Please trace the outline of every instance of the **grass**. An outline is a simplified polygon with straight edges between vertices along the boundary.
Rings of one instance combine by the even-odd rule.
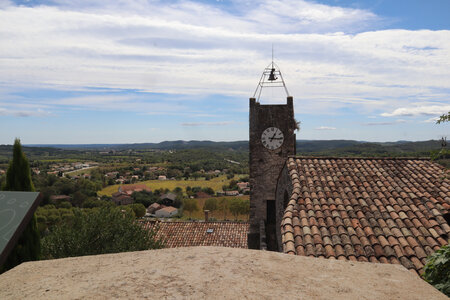
[[[179,187],[185,190],[187,186],[193,187],[198,186],[203,188],[208,187],[212,188],[214,191],[218,191],[222,190],[222,186],[229,184],[231,179],[227,179],[226,174],[221,176],[212,178],[211,180],[200,179],[196,180],[191,179],[187,180],[150,180],[141,182],[137,182],[137,184],[144,184],[152,190],[162,189],[166,189],[172,190]],[[114,193],[117,192],[120,185],[113,185],[104,188],[96,193],[100,196],[104,196],[102,195],[110,196]],[[236,180],[246,175],[235,175],[234,180]]]

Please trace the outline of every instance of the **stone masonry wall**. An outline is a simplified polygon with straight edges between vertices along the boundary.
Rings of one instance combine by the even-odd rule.
[[[282,170],[279,178],[277,183],[276,194],[276,221],[277,225],[276,229],[276,233],[278,244],[278,251],[282,252],[281,230],[281,226],[280,226],[284,213],[286,206],[286,200],[288,201],[291,196],[293,187],[291,178],[286,164],[285,164]]]
[[[295,123],[292,97],[288,97],[287,104],[279,105],[262,105],[253,98],[250,98],[250,142],[249,146],[250,152],[250,185],[251,189],[250,198],[250,223],[249,248],[259,248],[259,243],[255,240],[259,240],[259,224],[261,220],[266,220],[267,212],[266,204],[269,199],[275,201],[275,192],[278,178],[285,162],[288,156],[295,154]],[[262,132],[269,127],[277,127],[283,132],[284,138],[284,142],[282,146],[275,150],[269,150],[264,147],[261,141]]]

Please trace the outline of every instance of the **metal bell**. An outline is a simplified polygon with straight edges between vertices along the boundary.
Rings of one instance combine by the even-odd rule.
[[[268,78],[269,81],[273,81],[277,80],[277,77],[275,77],[275,73],[273,72],[275,72],[275,68],[272,68]]]

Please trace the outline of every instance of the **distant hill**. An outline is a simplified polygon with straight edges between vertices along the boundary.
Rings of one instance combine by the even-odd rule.
[[[309,154],[313,153],[318,154],[344,152],[352,153],[365,152],[370,152],[375,154],[396,152],[394,153],[427,152],[441,148],[440,141],[434,140],[414,142],[410,141],[384,142],[369,142],[350,140],[297,140],[296,145],[298,154]],[[158,143],[111,144],[68,144],[24,145],[30,150],[44,152],[62,150],[77,150],[106,151],[113,150],[117,151],[128,150],[170,150],[193,149],[203,148],[210,149],[248,150],[248,141],[219,142],[209,141],[196,141],[198,140],[188,141],[178,140],[176,141],[166,141]],[[12,147],[7,145],[0,145],[0,154],[2,149]]]
[[[296,143],[297,153],[305,153],[318,152],[349,147],[352,147],[360,145],[365,142],[351,140],[297,140]]]
[[[205,141],[179,141],[166,141],[159,143],[113,144],[82,144],[64,145],[60,144],[48,145],[24,145],[24,151],[30,159],[40,160],[60,158],[61,159],[93,159],[98,156],[99,152],[117,152],[132,151],[136,154],[151,151],[184,150],[200,149],[211,152],[240,152],[242,157],[248,150],[248,141],[221,142]],[[388,156],[397,157],[404,156],[413,157],[429,157],[432,151],[435,151],[441,148],[441,142],[437,140],[422,141],[416,142],[404,141],[377,143],[349,140],[297,140],[296,144],[297,148],[297,154],[301,155],[316,156],[339,156],[384,157]],[[12,152],[12,145],[0,145],[0,163],[5,163],[11,158]]]
[[[126,150],[130,149],[137,150],[144,149],[167,150],[192,149],[197,148],[219,148],[239,150],[248,150],[248,141],[219,142],[207,141],[195,141],[197,140],[189,141],[178,140],[176,141],[165,141],[158,143],[144,143],[122,144],[62,144],[40,145],[28,145],[26,146],[39,147],[50,147],[62,149],[81,150],[96,150],[100,151],[113,150]]]
[[[297,154],[304,155],[331,156],[352,156],[375,157],[385,157],[389,156],[398,157],[404,156],[413,157],[426,157],[430,156],[431,152],[441,148],[441,142],[437,140],[422,141],[416,142],[405,141],[391,142],[377,143],[353,141],[348,141],[332,140],[330,141],[297,141]]]

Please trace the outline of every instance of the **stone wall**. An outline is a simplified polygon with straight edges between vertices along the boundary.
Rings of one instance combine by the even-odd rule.
[[[254,249],[259,249],[259,226],[261,220],[266,220],[267,216],[267,201],[275,201],[275,192],[278,178],[285,162],[287,157],[295,154],[295,133],[296,126],[294,117],[293,102],[293,98],[288,96],[286,104],[268,105],[262,105],[253,98],[250,98],[250,143],[249,141],[250,157],[249,163],[250,169],[250,185],[251,189],[250,198],[250,221],[249,248]],[[280,148],[273,150],[269,150],[264,147],[261,141],[262,132],[269,127],[277,127],[283,132],[284,138],[284,143]]]
[[[288,169],[286,163],[282,170],[279,178],[277,183],[276,194],[276,221],[277,225],[276,229],[276,233],[278,244],[278,251],[280,252],[282,251],[281,230],[281,223],[284,213],[284,211],[291,196],[293,187],[292,185],[292,181],[290,177]]]

